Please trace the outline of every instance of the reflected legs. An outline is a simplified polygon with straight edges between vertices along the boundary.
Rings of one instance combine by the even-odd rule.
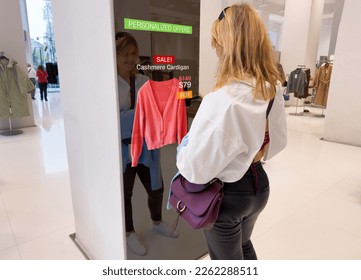
[[[151,219],[155,222],[159,223],[162,219],[162,204],[164,188],[156,190],[151,190],[150,172],[149,168],[141,164],[135,167],[131,167],[128,163],[123,177],[125,198],[125,212],[126,228],[126,232],[130,232],[134,231],[133,219],[132,202],[132,198],[135,179],[137,173],[148,195],[148,207],[150,211]]]

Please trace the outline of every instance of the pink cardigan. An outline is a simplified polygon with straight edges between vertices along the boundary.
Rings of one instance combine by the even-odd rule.
[[[157,149],[163,146],[170,144],[175,143],[178,138],[178,144],[186,134],[188,129],[187,124],[187,119],[185,101],[177,98],[177,92],[180,92],[178,79],[174,78],[173,79],[164,81],[155,81],[149,80],[139,89],[138,93],[132,137],[131,153],[132,157],[132,167],[137,166],[139,157],[141,153],[144,139],[149,150]]]

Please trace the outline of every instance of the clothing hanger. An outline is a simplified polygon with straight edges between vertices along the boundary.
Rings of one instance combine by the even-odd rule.
[[[310,69],[306,67],[306,65],[297,65],[297,70],[305,70]]]

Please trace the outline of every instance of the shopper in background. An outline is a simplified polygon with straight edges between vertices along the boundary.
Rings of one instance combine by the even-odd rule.
[[[45,101],[48,101],[47,96],[47,91],[48,81],[47,79],[48,75],[43,65],[39,65],[37,71],[36,70],[36,75],[38,79],[38,83],[40,92],[41,99],[42,101],[45,97]]]
[[[179,235],[172,231],[162,219],[162,205],[164,189],[161,171],[160,154],[160,150],[148,150],[144,142],[138,165],[135,167],[131,167],[131,139],[138,91],[143,84],[149,80],[147,76],[137,73],[136,68],[136,64],[139,59],[139,52],[138,45],[134,37],[130,33],[124,32],[120,32],[116,34],[116,48],[118,83],[118,94],[120,111],[121,125],[122,154],[125,209],[126,237],[127,245],[131,248],[133,252],[139,255],[145,255],[147,251],[135,231],[133,223],[132,199],[135,179],[137,174],[148,195],[148,206],[153,224],[154,230],[167,236],[175,238]]]
[[[205,96],[193,121],[189,132],[178,148],[177,166],[181,174],[190,182],[202,184],[208,182],[214,178],[218,178],[224,182],[224,196],[218,218],[212,230],[203,230],[211,259],[240,259],[255,260],[257,256],[250,238],[258,216],[265,207],[269,196],[269,184],[267,175],[260,162],[262,158],[269,159],[286,147],[286,127],[283,95],[274,91],[279,77],[267,31],[260,17],[254,8],[247,4],[231,5],[223,10],[212,26],[212,44],[219,59],[215,85],[213,91]],[[266,109],[270,107],[270,113],[266,119]],[[268,107],[272,99],[273,105]]]
[[[28,76],[32,83],[33,83],[34,87],[34,88],[31,92],[31,97],[34,101],[35,100],[35,96],[36,86],[35,88],[36,82],[36,72],[34,68],[33,68],[31,64],[27,64],[28,68]]]

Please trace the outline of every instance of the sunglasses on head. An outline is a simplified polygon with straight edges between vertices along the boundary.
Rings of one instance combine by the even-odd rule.
[[[225,7],[227,8],[223,9],[218,18],[218,20],[222,20],[225,16],[225,13],[228,8],[231,8],[229,7]]]
[[[126,32],[117,32],[115,36],[116,41],[117,40],[126,36],[130,35],[130,33]]]

